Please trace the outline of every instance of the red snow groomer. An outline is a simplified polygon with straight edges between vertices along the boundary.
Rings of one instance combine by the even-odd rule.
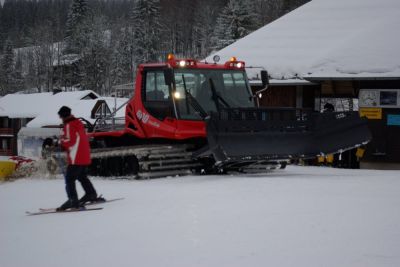
[[[252,94],[245,70],[245,63],[234,58],[224,64],[204,63],[189,59],[176,59],[170,54],[166,63],[143,64],[138,67],[133,97],[125,104],[126,114],[122,124],[116,123],[115,114],[99,119],[91,129],[93,163],[90,170],[93,175],[110,176],[134,175],[141,178],[189,173],[193,172],[220,173],[231,171],[247,172],[285,165],[290,159],[309,158],[323,154],[336,153],[359,146],[369,141],[371,137],[365,120],[359,117],[358,112],[336,112],[324,113],[293,108],[277,108],[259,107],[257,99],[260,92]],[[266,90],[269,84],[267,71],[261,71],[262,82]]]

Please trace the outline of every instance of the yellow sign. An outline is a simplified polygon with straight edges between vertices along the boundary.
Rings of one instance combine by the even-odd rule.
[[[11,161],[0,161],[0,181],[3,180],[9,176],[14,172],[16,165],[17,164]]]
[[[361,148],[357,148],[356,153],[357,158],[359,158],[359,159],[363,157],[365,152],[365,149]]]
[[[378,119],[378,120],[382,119],[382,108],[360,108],[359,111],[360,117],[367,117],[367,118],[372,120],[373,119]]]

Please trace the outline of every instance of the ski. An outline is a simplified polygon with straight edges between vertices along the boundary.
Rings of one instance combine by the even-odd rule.
[[[62,211],[56,211],[55,209],[44,211],[35,212],[31,212],[27,211],[26,214],[26,215],[31,216],[36,215],[40,215],[56,213],[66,213],[77,212],[92,211],[101,210],[104,208],[100,207],[96,207],[98,208],[86,208],[74,209],[70,209]]]
[[[113,199],[106,199],[105,201],[89,202],[86,203],[85,206],[91,206],[100,204],[112,202],[122,200],[125,198],[115,198]]]
[[[101,204],[106,203],[122,200],[125,198],[115,198],[113,199],[109,199],[104,201],[90,202],[86,203],[85,206],[92,206]],[[49,212],[54,211],[57,209],[55,208],[39,208],[39,211],[42,212]]]

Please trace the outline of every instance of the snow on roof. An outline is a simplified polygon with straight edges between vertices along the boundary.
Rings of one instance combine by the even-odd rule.
[[[92,110],[96,104],[100,100],[105,100],[111,111],[113,111],[114,105],[115,100],[117,104],[116,106],[117,108],[128,101],[130,99],[122,98],[116,98],[116,99],[109,97],[101,97],[96,99],[91,99],[66,102],[59,102],[56,104],[52,105],[47,108],[46,112],[40,114],[27,124],[27,127],[33,127],[37,128],[47,126],[53,126],[61,124],[60,118],[58,116],[57,112],[61,106],[66,105],[71,108],[73,115],[78,118],[83,118],[90,122],[90,123],[94,123],[96,120],[91,118],[91,114]],[[117,111],[116,117],[124,117],[126,106]]]
[[[91,122],[95,122],[91,119],[90,120],[91,111],[98,99],[93,100],[67,101],[63,102],[59,102],[54,104],[47,107],[46,112],[41,113],[28,123],[26,127],[33,127],[37,128],[47,126],[52,126],[59,125],[62,123],[57,113],[60,108],[64,105],[70,107],[74,116],[78,118],[83,118]]]
[[[302,79],[296,78],[297,79],[292,78],[294,79],[270,79],[269,82],[269,86],[287,86],[306,85],[314,85],[314,83],[313,82]],[[255,86],[260,86],[262,85],[262,81],[259,79],[251,79],[253,80],[249,80],[250,85]]]
[[[18,133],[18,137],[20,138],[25,137],[36,137],[41,138],[46,137],[59,136],[60,134],[60,128],[42,128],[26,127],[22,127]]]
[[[218,54],[224,62],[232,56],[236,56],[240,60],[244,60],[248,66],[263,66],[273,78],[277,79],[299,77],[389,77],[400,77],[400,54],[398,50],[400,46],[400,0],[312,0],[312,1],[217,52],[206,59],[211,62],[213,55]],[[249,77],[255,77],[255,71],[249,70]]]
[[[32,94],[9,94],[1,98],[0,99],[0,117],[19,118],[32,118],[40,114],[40,113],[46,106],[50,101],[52,93],[36,93]]]
[[[53,113],[56,115],[59,108],[64,105],[73,107],[78,102],[85,98],[98,97],[96,93],[90,90],[83,91],[62,92],[55,94],[50,92],[46,93],[22,94],[9,94],[1,98],[0,99],[0,116],[12,118],[34,118],[43,115]]]

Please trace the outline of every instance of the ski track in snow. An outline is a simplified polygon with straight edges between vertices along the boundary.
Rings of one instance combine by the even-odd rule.
[[[0,208],[1,216],[0,239],[0,267],[39,266],[43,267],[86,266],[171,266],[175,267],[210,266],[330,266],[335,267],[400,266],[400,171],[345,170],[325,168],[291,166],[286,169],[262,175],[195,176],[137,181],[93,179],[98,192],[110,198],[124,196],[124,200],[101,205],[105,209],[100,211],[34,216],[26,216],[24,212],[60,205],[65,199],[63,179],[48,180],[33,178],[0,184]]]

